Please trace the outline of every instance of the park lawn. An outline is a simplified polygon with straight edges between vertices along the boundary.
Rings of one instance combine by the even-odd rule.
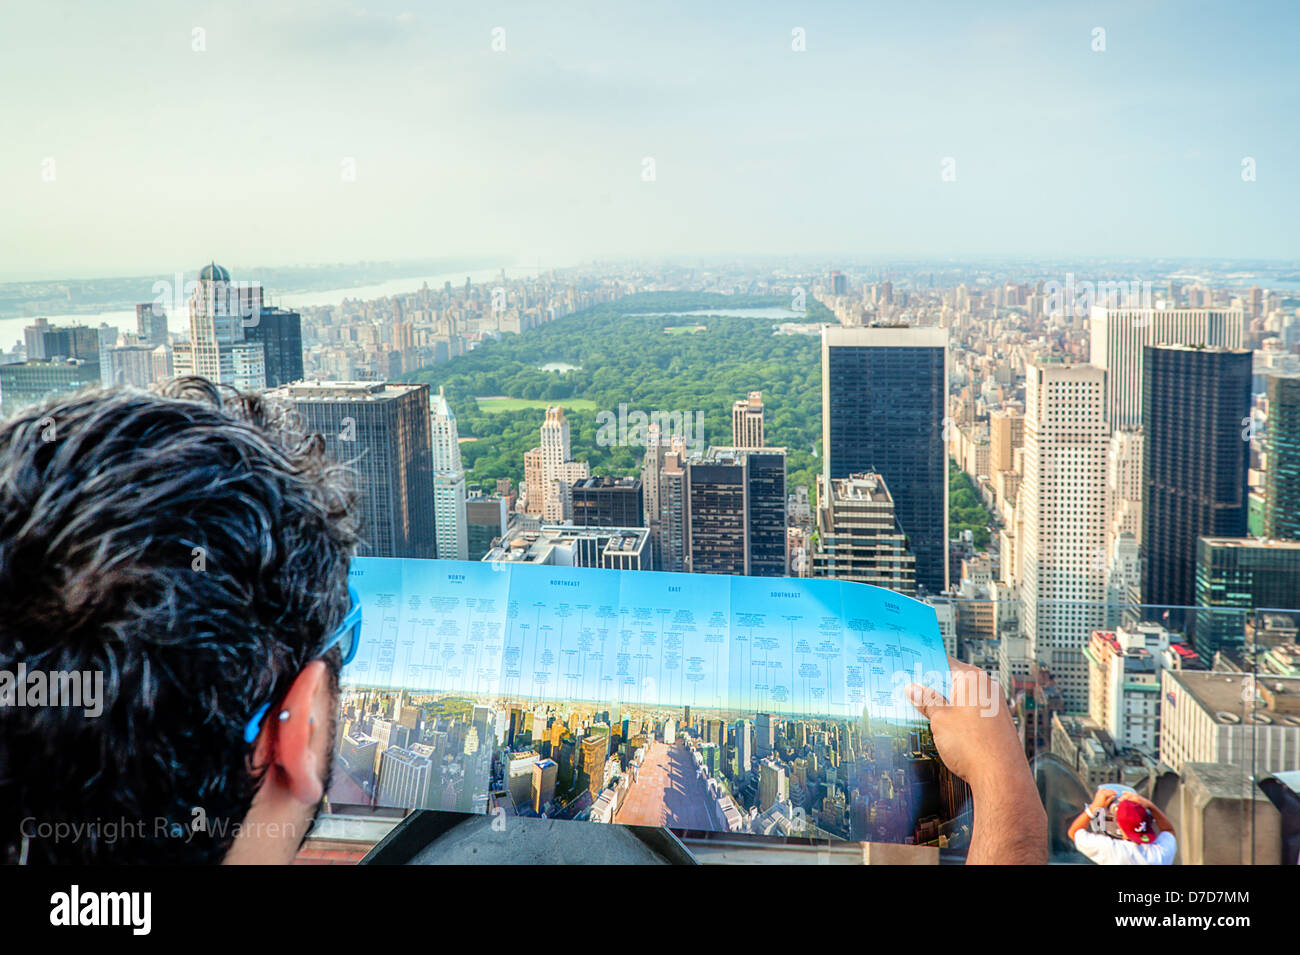
[[[534,409],[545,409],[552,405],[558,404],[568,410],[596,410],[596,402],[590,399],[572,398],[554,400],[513,398],[505,396],[478,396],[475,400],[480,411],[487,413]]]

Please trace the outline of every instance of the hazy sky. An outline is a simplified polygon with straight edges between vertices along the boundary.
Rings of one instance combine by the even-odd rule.
[[[595,256],[781,253],[904,255],[1147,255],[1281,258],[1300,257],[1300,63],[1295,50],[1300,4],[1235,2],[718,4],[710,3],[436,3],[328,0],[51,2],[4,4],[0,13],[0,274],[6,278],[169,272],[214,258],[234,267],[502,252],[546,265]],[[1257,181],[1242,181],[1242,157],[1255,159]],[[956,182],[941,179],[944,158],[955,159]],[[791,50],[796,26],[806,33],[806,52]],[[1092,51],[1096,27],[1105,29],[1105,52]],[[492,50],[494,28],[504,29],[505,51]],[[643,181],[644,158],[653,157],[655,181]],[[206,51],[194,51],[196,27],[205,31]]]

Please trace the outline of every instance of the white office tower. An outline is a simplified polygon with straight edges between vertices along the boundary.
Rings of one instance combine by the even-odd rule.
[[[766,758],[759,764],[759,798],[758,805],[760,812],[765,812],[775,804],[787,802],[789,798],[789,781],[783,765],[776,759]]]
[[[589,476],[588,463],[572,461],[570,455],[570,426],[560,405],[547,408],[545,420],[540,430],[541,474],[543,487],[542,518],[549,522],[562,522],[572,518],[572,484]],[[529,491],[530,499],[534,492],[530,486]]]
[[[1124,605],[1135,601],[1140,592],[1140,546],[1142,503],[1142,458],[1143,434],[1139,431],[1115,431],[1111,434],[1107,466],[1107,509],[1108,521],[1106,551],[1107,569],[1106,628],[1113,629],[1122,621]]]
[[[436,395],[431,395],[430,405],[434,475],[434,497],[437,555],[441,559],[468,560],[468,531],[464,469],[462,463],[456,420],[441,388]]]
[[[189,342],[173,348],[174,371],[177,376],[196,375],[243,390],[260,390],[267,387],[263,343],[246,339],[246,330],[260,323],[263,297],[261,284],[255,283],[233,283],[227,270],[213,263],[202,269],[189,299]]]
[[[1106,628],[1113,629],[1123,620],[1125,607],[1139,603],[1141,580],[1140,548],[1135,535],[1125,532],[1118,535],[1112,544],[1107,571],[1107,603],[1105,623]]]
[[[1093,306],[1091,310],[1090,363],[1107,373],[1104,415],[1113,430],[1136,430],[1142,426],[1142,391],[1143,347],[1160,344],[1241,348],[1243,339],[1243,311],[1239,308],[1137,308]]]
[[[1051,671],[1068,712],[1086,712],[1088,697],[1088,677],[1084,651],[1093,630],[1103,627],[1106,592],[1106,473],[1109,433],[1103,412],[1105,373],[1090,365],[1043,362],[1029,365],[1027,372],[1022,508],[1021,616],[1031,659]]]
[[[649,530],[650,543],[655,569],[662,569],[661,557],[660,522],[660,475],[663,464],[664,447],[658,423],[652,423],[647,427],[645,452],[643,458],[642,477],[644,517],[645,525]]]
[[[770,755],[775,750],[775,728],[774,717],[770,714],[758,713],[754,722],[755,744],[755,755],[760,758]]]
[[[1142,494],[1142,433],[1132,431],[1116,431],[1111,436],[1107,467],[1107,487],[1109,520],[1108,550],[1113,557],[1116,543],[1123,533],[1140,539]]]
[[[747,774],[752,770],[754,753],[753,732],[753,723],[748,720],[740,720],[734,726],[735,734],[736,760],[739,773]]]

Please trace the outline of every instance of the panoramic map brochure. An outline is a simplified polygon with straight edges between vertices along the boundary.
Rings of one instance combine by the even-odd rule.
[[[965,833],[965,788],[939,761],[927,724],[902,694],[907,683],[923,683],[947,693],[950,675],[934,608],[906,596],[851,581],[607,570],[514,563],[357,558],[349,578],[363,605],[362,640],[355,658],[342,674],[340,739],[330,797],[332,805],[396,806],[595,822],[669,826],[673,829],[944,845],[956,843]]]

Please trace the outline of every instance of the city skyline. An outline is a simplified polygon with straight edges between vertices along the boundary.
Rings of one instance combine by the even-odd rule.
[[[940,764],[925,721],[878,722],[868,717],[768,713],[764,711],[556,700],[525,701],[515,697],[417,692],[345,685],[341,701],[342,728],[329,795],[338,808],[353,805],[438,809],[503,816],[533,816],[560,820],[651,825],[746,834],[870,840],[959,847],[969,833],[969,791]]]
[[[377,586],[365,583],[377,562],[355,560],[352,579],[364,608],[361,647],[345,676],[335,804],[451,809],[749,834],[903,842],[961,852],[968,834],[952,779],[927,749],[923,722],[896,694],[912,662],[890,655],[893,633],[925,633],[936,671],[945,652],[1000,678],[1027,757],[1058,760],[1081,787],[1116,779],[1149,790],[1166,746],[1194,780],[1197,760],[1239,743],[1234,720],[1279,726],[1270,770],[1294,769],[1296,632],[1300,542],[1258,536],[1284,510],[1295,445],[1287,391],[1300,374],[1300,298],[1284,286],[1234,287],[1219,280],[1146,282],[1150,308],[1061,301],[1052,279],[866,270],[846,262],[817,271],[590,268],[525,277],[417,283],[415,291],[301,307],[296,341],[276,335],[279,359],[299,359],[306,379],[266,391],[297,406],[333,458],[361,464],[363,536],[382,554],[417,545],[423,558]],[[0,397],[18,406],[75,389],[100,359],[156,382],[165,363],[137,368],[122,361],[189,350],[144,304],[132,314],[136,331],[34,320],[0,369]],[[1245,518],[1189,550],[1207,524],[1177,517],[1182,505],[1153,499],[1155,488],[1188,488],[1222,471],[1198,449],[1208,441],[1247,470],[1213,497]],[[1239,695],[1240,711],[1200,700],[1196,720],[1161,729],[1195,672],[1268,678],[1261,696]],[[857,580],[917,594],[912,623],[840,599],[784,599],[829,588],[847,595]],[[1222,338],[1237,344],[1232,402],[1207,401],[1201,377],[1169,373],[1168,357],[1213,364]],[[206,320],[189,326],[221,379],[250,369]],[[209,260],[194,299],[202,303],[240,276]],[[1185,593],[1187,615],[1163,606],[1143,562]],[[921,528],[944,583],[926,587],[914,570]],[[463,538],[474,559],[457,564],[426,559]],[[394,518],[422,539],[364,532]],[[410,407],[384,424],[371,414],[399,396]],[[763,474],[731,473],[754,457],[770,459]],[[214,316],[234,329],[244,310]]]

